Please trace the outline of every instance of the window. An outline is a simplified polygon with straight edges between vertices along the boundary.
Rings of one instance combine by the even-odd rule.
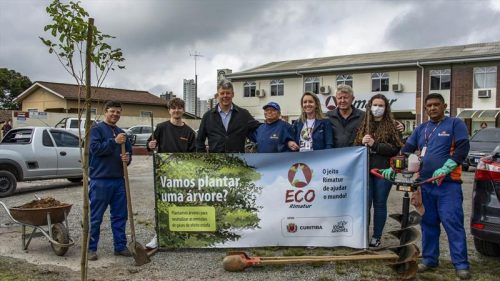
[[[15,130],[10,130],[4,138],[3,137],[2,143],[26,144],[31,143],[31,138],[33,131],[32,129],[19,129]]]
[[[474,68],[474,89],[492,88],[496,88],[496,76],[497,68],[495,67],[478,67]]]
[[[51,130],[50,132],[52,135],[57,146],[60,147],[79,147],[79,141],[78,137],[71,133],[65,132],[66,131]]]
[[[282,80],[272,80],[271,83],[271,96],[283,96],[284,94],[284,81]]]
[[[90,111],[91,115],[96,115],[97,110],[95,109],[97,108],[91,108]],[[82,110],[82,116],[85,116],[86,114],[86,110],[84,110],[86,109]]]
[[[28,109],[28,112],[33,113],[34,112],[38,112],[38,109]]]
[[[47,130],[44,130],[43,133],[42,138],[42,142],[43,146],[52,147],[54,146],[51,138],[50,137],[50,136]]]
[[[255,97],[256,95],[256,83],[254,82],[244,82],[243,86],[244,88],[244,97]]]
[[[317,77],[306,77],[304,81],[304,90],[307,92],[312,92],[316,94],[320,93],[319,92],[319,78]]]
[[[431,78],[430,85],[430,90],[446,90],[450,89],[451,83],[451,73],[450,69],[445,69],[441,70],[431,70],[430,73],[430,80]]]
[[[351,86],[352,88],[353,84],[353,80],[352,75],[337,75],[337,86],[342,84]]]
[[[141,111],[140,116],[141,117],[151,117],[152,113],[151,111]]]
[[[129,129],[129,132],[132,134],[139,134],[141,133],[141,129],[142,127],[140,126],[136,126],[138,127],[133,127]]]
[[[372,73],[372,92],[381,92],[388,91],[389,89],[389,75],[386,73]]]

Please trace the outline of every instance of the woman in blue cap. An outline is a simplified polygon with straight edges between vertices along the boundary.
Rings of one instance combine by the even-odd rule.
[[[257,144],[257,153],[273,153],[289,151],[288,146],[288,142],[293,141],[290,124],[280,119],[281,113],[279,104],[275,102],[270,102],[263,107],[265,119],[265,123],[259,126],[250,137],[251,140]]]
[[[321,108],[320,102],[317,96],[311,92],[305,92],[301,99],[301,106],[302,112],[300,118],[294,123],[293,128],[294,142],[289,143],[289,148],[294,151],[298,151],[303,152],[308,151],[328,149],[333,147],[333,129],[329,120],[325,118]]]

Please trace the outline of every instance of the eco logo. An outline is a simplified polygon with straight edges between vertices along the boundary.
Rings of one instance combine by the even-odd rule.
[[[293,233],[297,232],[298,227],[297,226],[295,223],[289,223],[287,226],[287,232],[292,233]]]
[[[298,188],[302,188],[308,185],[310,182],[312,178],[312,170],[306,164],[302,163],[296,163],[291,166],[291,167],[288,172],[288,179],[291,185]]]

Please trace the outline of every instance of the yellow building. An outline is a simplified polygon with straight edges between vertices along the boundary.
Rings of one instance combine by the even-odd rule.
[[[58,113],[77,114],[80,110],[84,111],[85,106],[83,102],[85,95],[85,86],[80,89],[78,85],[38,81],[16,98],[14,102],[22,102],[22,112],[43,112]],[[122,115],[134,117],[149,117],[152,113],[155,117],[162,118],[170,118],[166,107],[167,101],[156,96],[146,91],[141,91],[111,88],[92,87],[91,92],[92,102],[91,107],[92,115],[100,116],[103,112],[103,104],[108,100],[114,100],[122,103]],[[79,95],[81,97],[79,102]]]

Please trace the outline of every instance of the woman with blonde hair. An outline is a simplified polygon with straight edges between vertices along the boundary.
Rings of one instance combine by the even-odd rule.
[[[366,113],[357,133],[355,141],[355,145],[365,145],[369,147],[369,158],[370,168],[384,169],[389,167],[389,160],[399,152],[403,144],[391,113],[390,105],[388,100],[383,94],[376,94],[369,100]],[[387,199],[392,185],[389,181],[369,175],[369,210],[373,203],[374,215],[374,230],[372,238],[369,245],[371,247],[379,247],[381,244],[381,237],[387,216]]]
[[[288,144],[289,148],[293,151],[299,150],[301,152],[317,150],[328,149],[333,147],[333,129],[329,120],[325,118],[324,114],[321,110],[321,105],[317,96],[311,92],[305,92],[301,98],[301,116],[293,125],[293,133],[294,141],[290,141]]]

